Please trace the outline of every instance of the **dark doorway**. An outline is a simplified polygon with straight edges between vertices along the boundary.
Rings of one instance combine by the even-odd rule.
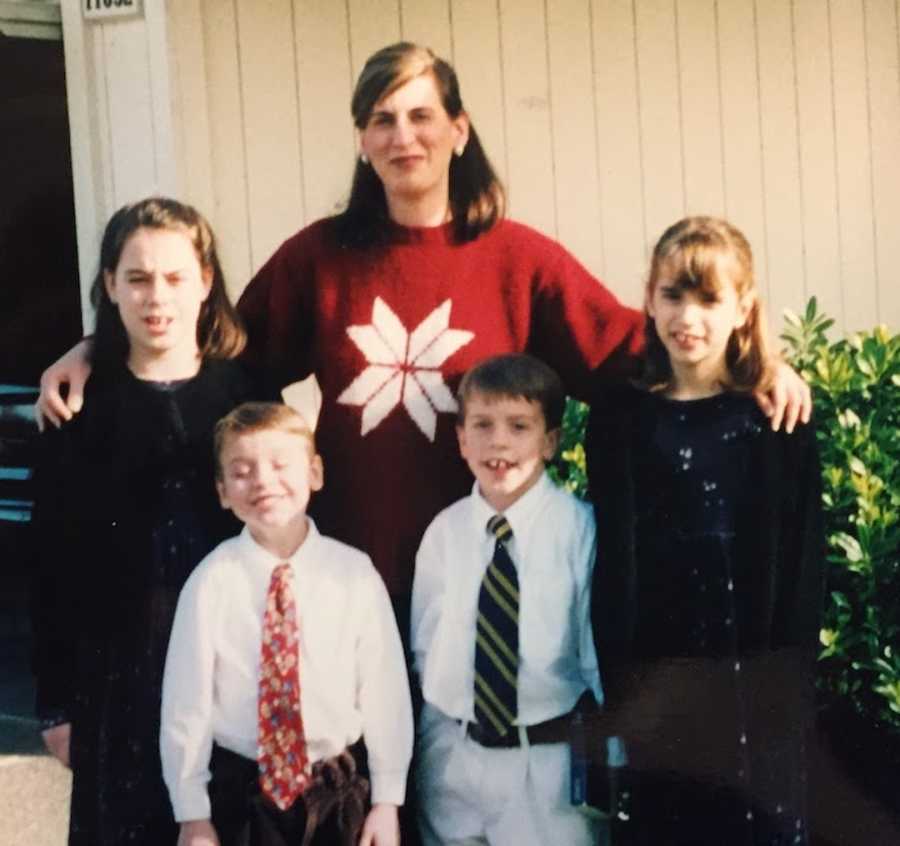
[[[62,41],[0,36],[0,551],[3,566],[0,590],[0,753],[39,751],[41,744],[36,722],[31,721],[33,690],[28,658],[30,649],[27,597],[30,497],[29,479],[38,434],[31,420],[32,394],[15,386],[36,386],[41,370],[80,337],[82,331],[63,46]]]
[[[35,384],[43,367],[82,335],[72,179],[62,42],[0,36],[0,252],[0,383],[27,385]]]

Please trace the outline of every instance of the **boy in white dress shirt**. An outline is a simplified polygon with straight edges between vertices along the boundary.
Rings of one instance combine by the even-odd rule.
[[[309,428],[294,410],[274,403],[247,403],[223,418],[216,427],[217,486],[221,503],[246,524],[242,534],[219,545],[194,571],[180,595],[164,677],[161,736],[163,770],[176,818],[182,824],[178,846],[280,846],[306,844],[351,844],[398,846],[398,807],[403,801],[412,745],[412,716],[403,652],[387,591],[366,554],[320,534],[305,512],[311,494],[323,485],[323,469]]]
[[[419,821],[424,844],[457,844],[594,846],[606,837],[604,824],[571,805],[569,731],[574,713],[595,708],[602,696],[590,621],[590,590],[596,531],[591,509],[552,483],[544,470],[558,444],[565,397],[559,378],[547,365],[527,355],[507,355],[489,359],[469,371],[460,384],[457,432],[461,452],[476,479],[472,494],[439,513],[426,531],[417,555],[411,609],[411,648],[424,702],[417,734]]]

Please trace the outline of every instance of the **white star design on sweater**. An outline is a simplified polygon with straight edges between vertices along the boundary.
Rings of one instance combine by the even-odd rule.
[[[456,413],[457,403],[443,379],[440,367],[451,355],[471,341],[475,334],[468,331],[448,328],[452,302],[448,298],[421,321],[410,333],[398,317],[379,296],[374,300],[371,324],[347,326],[347,334],[365,357],[368,365],[338,397],[338,403],[363,407],[361,435],[365,435],[379,425],[393,409],[402,403],[410,417],[429,440],[434,441],[438,412]]]

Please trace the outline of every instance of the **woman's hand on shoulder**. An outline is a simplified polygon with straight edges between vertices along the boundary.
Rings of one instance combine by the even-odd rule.
[[[399,846],[400,839],[398,809],[396,805],[384,803],[377,803],[372,807],[365,820],[358,846]]]
[[[42,738],[47,749],[55,758],[67,768],[71,768],[70,754],[71,723],[67,722],[49,728],[42,731]]]
[[[787,433],[792,433],[798,421],[808,424],[812,409],[812,398],[809,386],[796,371],[783,361],[776,361],[772,367],[773,376],[771,386],[766,393],[757,392],[754,396],[761,409],[770,419],[772,430],[777,431],[783,427]]]
[[[187,821],[181,822],[177,846],[220,846],[220,842],[214,827],[209,819]]]
[[[89,360],[91,345],[90,340],[84,339],[78,343],[42,373],[40,381],[40,394],[35,406],[35,415],[39,429],[43,431],[48,422],[57,428],[70,419],[82,409],[84,388],[92,369]],[[63,384],[68,386],[67,396],[63,398],[61,391]]]

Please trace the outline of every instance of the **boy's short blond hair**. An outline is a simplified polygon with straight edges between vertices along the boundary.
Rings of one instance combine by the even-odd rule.
[[[306,442],[311,460],[316,454],[315,438],[313,432],[302,415],[288,405],[274,402],[244,402],[218,421],[214,429],[213,444],[216,479],[221,481],[223,474],[221,458],[227,443],[230,439],[246,434],[261,431],[279,431],[298,436]]]

